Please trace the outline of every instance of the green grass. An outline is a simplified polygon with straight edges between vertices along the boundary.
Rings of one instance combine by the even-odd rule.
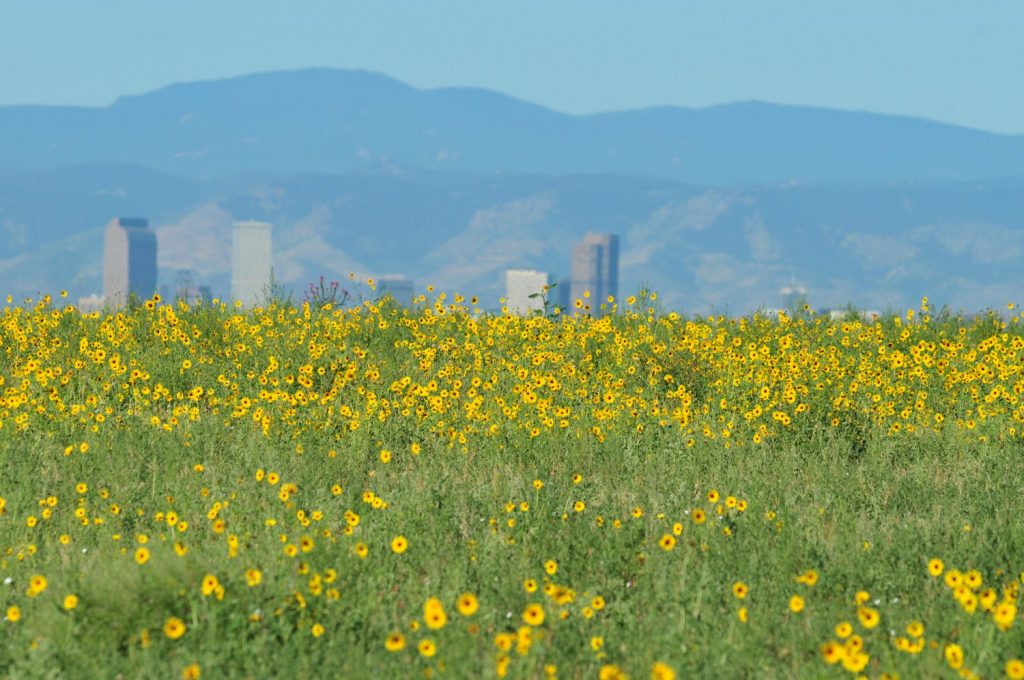
[[[948,569],[976,569],[998,597],[1018,602],[1024,561],[1024,481],[1020,473],[1024,343],[1018,318],[883,320],[876,324],[683,318],[638,308],[604,320],[480,317],[439,300],[409,311],[388,303],[343,310],[278,307],[241,313],[225,307],[141,307],[124,314],[89,316],[40,304],[4,310],[0,326],[0,677],[176,678],[196,666],[204,677],[446,677],[575,678],[614,677],[612,667],[645,679],[658,661],[687,677],[822,678],[850,674],[825,662],[821,649],[845,620],[863,637],[867,677],[958,677],[943,653],[958,644],[972,674],[998,678],[1024,649],[1021,616],[1004,632],[982,606],[970,614],[926,565],[939,557]],[[893,645],[913,620],[925,624],[925,648],[917,655]],[[424,629],[424,604],[439,597],[449,619],[441,630]],[[855,596],[863,590],[881,622],[869,630],[859,624]],[[464,618],[454,604],[465,591],[479,597],[479,611]],[[747,504],[717,513],[710,490]],[[522,612],[542,603],[544,624],[526,628]],[[180,618],[188,630],[177,640],[162,632],[170,616]],[[684,528],[671,552],[658,545],[678,521]],[[407,648],[389,653],[384,640],[399,631]],[[223,598],[202,593],[210,575],[223,587]],[[437,654],[426,659],[415,646],[429,638]],[[399,534],[410,542],[403,555],[389,549]],[[819,576],[813,587],[794,579],[811,569]],[[510,633],[520,638],[507,653],[497,646]],[[259,569],[263,582],[250,588],[244,575]],[[741,602],[732,589],[741,580],[751,591]],[[368,490],[387,503],[377,509],[363,497]],[[41,575],[47,588],[30,593],[29,583]],[[545,593],[545,585],[563,592],[561,605]],[[71,612],[62,606],[69,593],[80,600]],[[804,610],[790,611],[792,596],[804,598]],[[144,565],[134,559],[141,547],[151,552]],[[161,519],[173,511],[186,529]]]
[[[544,603],[547,617],[525,655],[511,650],[507,677],[540,678],[551,663],[561,678],[594,678],[605,664],[616,664],[635,678],[648,677],[654,661],[669,663],[681,677],[843,677],[848,672],[825,664],[819,650],[841,620],[857,623],[854,593],[867,590],[882,622],[864,635],[868,676],[956,677],[941,654],[947,642],[962,645],[968,667],[985,678],[1001,676],[1006,661],[1024,648],[1021,621],[1003,633],[982,610],[968,615],[925,566],[933,556],[965,571],[976,567],[997,590],[1024,571],[1024,483],[1021,445],[958,436],[956,431],[895,439],[872,436],[863,449],[833,437],[724,449],[708,442],[687,449],[672,434],[611,436],[603,443],[558,434],[471,447],[467,453],[427,444],[419,457],[409,454],[407,436],[383,428],[355,433],[340,446],[325,435],[271,438],[209,420],[169,433],[131,421],[89,436],[90,451],[66,456],[60,434],[0,435],[0,494],[7,502],[0,520],[0,579],[0,606],[20,606],[21,621],[0,623],[0,673],[7,677],[178,677],[188,664],[199,663],[204,677],[491,677],[496,667],[495,634],[520,628],[522,611],[530,602]],[[576,590],[575,602],[562,607],[522,586],[530,577],[543,585],[547,559],[559,563],[553,581]],[[920,620],[937,647],[913,656],[896,650],[889,639],[912,620]],[[408,628],[431,595],[444,602],[449,624],[436,632]],[[313,572],[337,570],[338,601],[311,594],[301,561]],[[746,500],[749,509],[719,521],[705,495],[711,489]],[[300,489],[286,504],[255,470],[275,471]],[[479,596],[480,611],[466,619],[455,610],[455,598],[466,590]],[[303,534],[315,538],[315,548],[294,558],[284,555],[280,534],[296,545]],[[200,582],[210,572],[226,587],[223,601],[201,595]],[[168,615],[183,618],[189,631],[175,642],[160,632]],[[675,549],[666,553],[657,543],[677,520],[686,525]],[[189,523],[179,537],[153,514],[174,510]],[[148,534],[152,559],[141,567],[132,561],[139,533]],[[41,516],[40,498],[58,497],[52,517],[29,529],[26,516]],[[384,639],[398,629],[410,643],[398,654],[385,651]],[[32,599],[24,591],[34,573],[49,580],[46,591]],[[225,533],[215,534],[206,513],[220,500]],[[414,647],[425,636],[437,641],[437,656],[424,660]],[[374,509],[360,499],[367,488],[387,500],[388,509]],[[821,576],[814,588],[794,582],[794,576],[811,568]],[[598,594],[608,605],[587,620],[581,609]],[[253,566],[263,571],[263,584],[249,589],[242,573]],[[294,513],[321,510],[324,519],[303,528]],[[398,533],[409,538],[409,550],[397,556],[387,546]],[[342,534],[348,508],[362,517],[352,536]],[[792,594],[804,596],[807,607],[797,615],[786,609]],[[743,602],[732,597],[732,583],[742,580],[751,588]],[[708,523],[696,527],[687,514],[697,507],[709,512]],[[86,527],[73,515],[80,498],[90,520],[104,520]],[[79,608],[65,613],[60,605],[68,592],[80,596]],[[227,535],[239,538],[238,556],[228,557]],[[525,501],[530,510],[506,513],[506,503]],[[352,552],[357,540],[370,547],[365,560]],[[377,457],[382,447],[396,454],[386,466]],[[174,553],[176,539],[190,548],[183,558]],[[605,641],[599,655],[590,644],[596,635]],[[750,610],[747,624],[736,617],[741,605]],[[326,628],[318,639],[309,632],[315,622]],[[577,499],[587,504],[582,514],[571,509]],[[90,487],[82,497],[74,489],[79,481]],[[295,591],[304,593],[305,609],[295,603]],[[151,633],[148,647],[139,642],[143,629]]]

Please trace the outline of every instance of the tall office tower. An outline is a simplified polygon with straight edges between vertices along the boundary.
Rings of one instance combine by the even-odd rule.
[[[602,253],[600,275],[600,297],[597,304],[607,303],[607,298],[611,296],[618,300],[619,239],[616,234],[601,234],[587,233],[583,241],[600,246]]]
[[[235,223],[233,231],[232,271],[231,280],[231,297],[246,306],[253,306],[265,301],[270,292],[272,268],[272,245],[271,224],[263,222],[246,221]]]
[[[105,234],[104,255],[104,301],[106,305],[117,307],[124,306],[131,298],[144,299],[151,297],[156,290],[157,270],[157,245],[155,232],[149,230],[147,220],[140,218],[115,218],[108,223]]]
[[[569,314],[572,310],[572,301],[570,298],[571,280],[568,278],[562,278],[557,281],[553,295],[549,299],[552,304],[559,309],[562,314]]]
[[[544,301],[541,297],[546,293],[545,288],[550,285],[550,278],[548,273],[535,270],[511,269],[505,271],[505,288],[506,306],[510,314],[524,316],[528,316],[539,311],[544,312]],[[536,294],[538,297],[529,297]]]
[[[576,311],[575,304],[576,300],[582,300],[583,311],[596,315],[602,314],[601,305],[606,304],[608,296],[618,297],[618,263],[619,247],[618,236],[614,234],[597,234],[588,232],[582,241],[575,246],[572,255],[569,312]],[[589,292],[589,297],[585,297],[584,292]]]
[[[599,275],[601,268],[602,252],[600,246],[582,241],[575,246],[572,253],[569,313],[592,312],[599,307],[594,305],[595,300],[599,299],[600,293]]]
[[[414,285],[412,281],[401,275],[395,274],[388,274],[380,277],[377,282],[377,293],[379,298],[389,294],[400,305],[407,306],[413,304],[414,294]]]

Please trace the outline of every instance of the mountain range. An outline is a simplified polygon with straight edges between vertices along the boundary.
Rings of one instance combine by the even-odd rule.
[[[330,278],[396,272],[448,289],[479,295],[496,307],[504,268],[529,266],[567,275],[572,244],[588,230],[620,233],[623,295],[645,284],[661,292],[666,305],[692,312],[741,312],[778,305],[778,288],[794,281],[808,288],[813,306],[904,307],[924,294],[956,308],[975,309],[1020,299],[1024,236],[1024,136],[1001,135],[911,118],[750,102],[696,109],[668,107],[573,117],[489,91],[470,88],[420,90],[372,72],[313,69],[176,85],[100,108],[0,106],[0,290],[22,295],[68,288],[74,295],[100,291],[103,225],[114,215],[148,216],[159,237],[161,279],[168,284],[180,268],[227,294],[232,220],[261,218],[275,224],[275,270],[297,293],[322,273]]]

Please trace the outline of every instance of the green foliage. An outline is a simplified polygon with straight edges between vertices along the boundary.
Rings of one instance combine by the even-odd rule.
[[[1016,451],[997,444],[977,445],[951,436],[899,442],[873,438],[862,456],[850,458],[843,443],[729,450],[703,445],[681,452],[627,438],[587,444],[556,440],[479,448],[468,455],[442,447],[411,455],[407,436],[378,431],[395,458],[382,464],[375,442],[352,443],[331,456],[332,441],[313,434],[300,443],[270,443],[241,431],[198,423],[187,436],[155,430],[92,438],[89,453],[64,456],[62,444],[46,433],[0,440],[7,512],[0,518],[1,574],[12,579],[2,602],[21,606],[22,621],[8,624],[0,650],[0,672],[25,677],[63,674],[176,677],[187,663],[196,662],[212,677],[243,677],[273,669],[312,675],[405,676],[440,664],[461,676],[493,673],[495,633],[517,627],[519,614],[529,602],[546,602],[549,635],[510,663],[511,677],[532,677],[548,662],[570,675],[593,676],[604,662],[615,662],[641,676],[659,658],[687,677],[754,676],[825,677],[829,672],[816,651],[839,620],[856,620],[851,598],[861,588],[879,600],[884,630],[862,631],[878,669],[915,677],[949,674],[937,652],[914,657],[892,650],[887,631],[921,619],[931,639],[960,641],[974,669],[991,676],[1021,642],[1021,626],[1000,634],[984,614],[968,615],[924,571],[928,557],[979,570],[998,585],[1020,572],[1024,545]],[[441,650],[433,661],[384,651],[383,640],[394,629],[414,641],[427,635],[407,628],[430,596],[440,597],[448,609],[449,626],[431,635]],[[576,601],[564,608],[522,590],[523,579],[545,580],[544,561],[560,564],[552,581],[576,589]],[[316,573],[337,569],[338,602],[309,594],[303,561]],[[705,495],[711,489],[747,500],[750,508],[719,521]],[[452,603],[463,590],[478,594],[482,609],[471,619],[461,619]],[[50,494],[60,499],[51,518],[30,530],[24,522]],[[159,631],[167,616],[180,616],[190,628],[182,640],[170,641]],[[223,602],[201,594],[203,575],[214,573],[227,589]],[[664,553],[656,543],[678,521],[686,524],[676,549]],[[292,544],[309,535],[317,544],[309,553],[287,558],[281,536]],[[36,598],[24,597],[26,582],[37,572],[49,579],[48,590]],[[183,534],[154,518],[173,509],[190,524]],[[131,558],[144,533],[153,559],[140,567]],[[217,535],[206,513],[219,502],[227,529]],[[819,570],[822,581],[812,589],[792,579],[808,569]],[[353,537],[342,533],[345,509],[362,515]],[[606,609],[584,619],[582,609],[597,594],[608,602]],[[406,554],[391,554],[388,541],[399,533],[411,540]],[[389,508],[376,511],[360,499],[367,488],[386,501]],[[807,598],[804,613],[786,613],[786,603],[793,593]],[[265,581],[252,589],[243,580],[246,568],[261,568]],[[729,594],[733,582],[745,581],[752,592],[742,603]],[[63,612],[59,602],[71,591],[82,599],[76,611]],[[325,515],[307,528],[295,517],[299,509]],[[274,487],[253,478],[259,468],[281,475]],[[287,481],[300,489],[288,504],[277,497]],[[688,513],[703,507],[712,519],[696,527]],[[228,557],[227,535],[243,538],[237,557]],[[589,648],[593,636],[605,638],[604,660]],[[83,526],[72,512],[87,507],[91,525]],[[365,560],[353,554],[357,540],[370,547]],[[176,540],[190,547],[184,558],[173,553]],[[736,620],[740,605],[749,608],[748,624]],[[309,633],[317,621],[327,628],[319,639]],[[139,644],[143,629],[152,636],[149,648]],[[303,591],[307,606],[297,606],[293,593]],[[577,499],[587,504],[580,514],[570,508]]]
[[[259,303],[260,307],[281,306],[293,306],[293,294],[292,290],[277,278],[275,271],[271,269],[268,282],[264,285]]]
[[[18,606],[19,621],[0,620],[0,677],[178,677],[193,663],[205,677],[437,677],[493,677],[502,661],[495,637],[519,632],[525,607],[542,603],[546,616],[527,646],[508,652],[507,677],[538,678],[553,664],[558,677],[594,677],[610,663],[641,679],[662,661],[683,677],[847,677],[847,671],[826,664],[819,651],[841,621],[852,621],[869,654],[868,676],[956,677],[941,653],[947,643],[963,647],[967,668],[994,678],[1024,646],[1024,623],[1001,632],[981,607],[971,614],[926,566],[936,556],[949,568],[976,569],[1001,598],[1020,590],[1024,538],[1020,437],[1007,436],[1004,419],[967,426],[895,431],[873,411],[870,395],[832,412],[827,390],[807,391],[808,414],[759,444],[700,428],[719,427],[760,391],[729,372],[760,341],[766,362],[822,347],[872,361],[880,344],[891,350],[962,337],[1010,357],[1019,330],[993,318],[915,326],[889,318],[847,343],[840,323],[831,335],[812,319],[781,322],[659,318],[646,293],[639,312],[596,321],[502,318],[488,354],[472,355],[467,348],[489,346],[466,320],[441,307],[419,309],[419,326],[394,301],[329,312],[272,301],[260,314],[204,305],[132,310],[128,315],[56,318],[45,306],[4,316],[0,450],[0,583],[0,618]],[[562,343],[562,359],[578,374],[608,382],[571,402],[580,421],[537,433],[512,422],[461,444],[450,428],[471,401],[472,381],[440,383],[458,409],[403,416],[402,376],[434,381],[477,361],[480,375],[513,373],[501,362],[527,347],[525,369],[544,342]],[[641,394],[662,404],[681,382],[693,398],[693,429],[657,425],[658,416],[636,415],[644,429],[599,420],[593,399],[615,389],[614,405]],[[259,406],[277,418],[265,431],[242,402],[246,379],[268,393]],[[63,370],[31,365],[16,349],[46,321],[53,333],[31,350]],[[915,619],[925,624],[926,649],[912,656],[892,644]],[[435,596],[446,609],[448,624],[436,632],[424,628],[424,603]],[[854,596],[863,589],[882,622],[870,630],[858,624]],[[622,343],[647,333],[646,351],[629,346],[624,364],[595,328]],[[151,373],[148,380],[110,373],[113,353]],[[529,378],[494,386],[506,404],[517,403]],[[477,595],[481,609],[468,618],[458,613],[455,602],[464,591]],[[56,393],[66,408],[23,411],[22,391],[50,406]],[[180,617],[188,631],[175,641],[161,631],[169,617]],[[950,419],[975,407],[968,390],[949,406]],[[395,631],[406,637],[406,649],[389,653],[384,642]],[[358,351],[367,357],[350,382],[342,382]],[[414,646],[429,637],[438,655],[424,659]],[[46,590],[30,596],[29,585],[37,574],[46,577]],[[398,555],[389,547],[396,535],[408,538],[409,549]],[[175,346],[155,340],[167,328],[178,331]],[[342,405],[359,411],[359,426],[339,414]],[[814,586],[793,580],[810,569],[819,575]],[[806,601],[799,614],[787,608],[794,594]],[[744,600],[732,594],[740,580],[750,588]],[[224,592],[203,594],[211,575]],[[62,606],[68,593],[80,598],[73,611]],[[248,570],[260,570],[260,584],[247,585]],[[338,408],[320,408],[333,389]],[[151,554],[142,565],[134,558],[141,547]]]

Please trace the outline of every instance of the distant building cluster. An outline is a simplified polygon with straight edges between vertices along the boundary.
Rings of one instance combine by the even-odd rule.
[[[758,311],[768,317],[777,318],[784,314],[791,317],[812,312],[808,296],[808,289],[792,280],[789,284],[779,289],[779,296],[782,307],[774,308],[763,308]],[[851,306],[846,308],[820,308],[813,310],[814,315],[826,316],[833,321],[840,321],[853,318],[865,321],[871,321],[881,317],[881,312],[873,309],[858,309]]]
[[[184,269],[177,272],[173,291],[173,295],[174,299],[187,301],[200,301],[207,304],[211,302],[213,297],[211,288],[206,285],[197,285],[193,282],[191,270]],[[170,297],[171,293],[161,295],[164,297]]]
[[[547,272],[523,269],[510,269],[505,271],[505,292],[506,308],[510,314],[530,315],[544,310],[545,299],[551,307],[558,307],[567,313],[581,313],[599,316],[607,313],[618,296],[619,252],[619,237],[615,234],[600,234],[588,232],[572,249],[569,278],[559,280],[552,291],[553,277]]]
[[[551,273],[532,269],[507,269],[504,274],[505,310],[512,315],[529,316],[557,307],[565,313],[602,316],[610,311],[618,298],[619,270],[619,237],[615,234],[588,233],[572,247],[569,277],[556,281]],[[105,232],[103,263],[103,294],[79,298],[79,308],[84,311],[123,306],[133,299],[149,299],[157,291],[157,238],[145,218],[119,217],[108,222]],[[274,294],[273,261],[273,229],[271,223],[256,221],[240,221],[233,224],[231,260],[231,298],[248,307],[258,305]],[[214,298],[209,286],[195,284],[189,270],[180,270],[176,275],[173,287],[161,286],[162,298],[209,302]],[[783,313],[790,315],[811,312],[807,288],[793,280],[779,290],[780,308],[761,309],[762,313],[775,317]],[[413,281],[399,274],[387,274],[376,280],[377,297],[389,295],[399,304],[410,305],[416,301]],[[880,316],[876,310],[851,309],[818,309],[815,313],[838,320],[853,316],[865,319]]]
[[[505,310],[512,315],[529,316],[557,308],[568,314],[605,315],[613,309],[619,293],[619,235],[587,232],[572,249],[568,276],[558,280],[549,272],[532,269],[509,269],[504,272]],[[157,237],[144,217],[116,217],[106,225],[103,255],[103,293],[79,298],[79,309],[87,311],[123,306],[132,300],[149,300],[157,290]],[[247,307],[259,305],[276,293],[273,272],[273,229],[270,223],[258,221],[234,222],[232,234],[230,297]],[[213,298],[211,287],[194,282],[190,270],[179,270],[171,286],[160,286],[162,298],[210,303]],[[779,308],[761,308],[760,312],[774,318],[783,313],[790,316],[811,312],[807,289],[791,276],[790,283],[779,289]],[[416,300],[413,282],[400,274],[386,274],[378,278],[375,287],[377,297],[391,296],[399,305],[412,305]],[[850,308],[818,309],[814,313],[838,320],[849,318],[873,319],[880,316],[879,311]]]
[[[147,218],[117,217],[109,222],[105,230],[103,264],[103,294],[79,298],[79,309],[86,311],[123,306],[131,300],[149,300],[157,291],[157,241],[155,232],[149,228]],[[260,304],[274,293],[272,225],[266,222],[240,221],[233,225],[231,260],[231,298],[248,307]],[[173,292],[165,285],[160,290],[162,297],[191,301],[211,302],[213,296],[209,285],[196,285],[189,270],[180,270],[175,277]],[[389,294],[401,305],[413,304],[415,294],[413,282],[402,275],[391,274],[380,277],[377,288],[379,296]]]

